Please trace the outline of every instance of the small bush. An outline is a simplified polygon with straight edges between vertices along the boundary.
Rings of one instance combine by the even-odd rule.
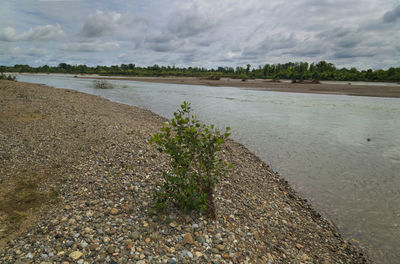
[[[10,75],[12,74],[7,75],[3,73],[0,73],[0,80],[6,80],[13,81],[17,81],[17,79],[15,75]]]
[[[221,78],[221,77],[216,75],[212,75],[207,78],[210,80],[220,80]]]
[[[168,200],[180,209],[187,212],[193,210],[204,211],[207,209],[212,216],[215,216],[215,210],[213,200],[213,191],[215,186],[231,165],[218,158],[216,154],[221,148],[221,146],[228,137],[230,128],[227,127],[225,133],[221,134],[213,125],[207,126],[199,122],[194,115],[190,114],[191,109],[189,103],[185,102],[181,105],[181,109],[174,113],[174,118],[169,122],[164,123],[160,133],[154,134],[150,140],[151,144],[156,144],[159,151],[168,154],[171,159],[170,163],[172,168],[170,171],[163,172],[164,182],[159,184],[160,188],[155,194],[155,201],[156,207],[159,211],[164,208]]]
[[[97,89],[112,89],[113,87],[113,85],[105,80],[94,80],[94,87]]]

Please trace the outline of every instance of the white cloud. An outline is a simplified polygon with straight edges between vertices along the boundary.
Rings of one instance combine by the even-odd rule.
[[[31,28],[26,32],[19,35],[13,27],[6,27],[0,35],[0,41],[16,42],[17,41],[43,41],[58,40],[65,35],[60,25],[58,24],[55,26],[49,25],[34,27],[36,28]]]
[[[41,41],[58,40],[65,35],[63,30],[62,30],[60,25],[53,26],[51,25],[47,25],[43,26],[39,26],[34,28],[30,28],[28,31],[21,34],[18,34],[13,27],[6,27],[0,35],[0,41],[7,41],[11,42],[20,41]]]

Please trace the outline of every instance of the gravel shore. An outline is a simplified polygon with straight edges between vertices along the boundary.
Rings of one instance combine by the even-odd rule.
[[[229,140],[223,152],[223,158],[232,163],[234,167],[215,190],[217,218],[212,220],[198,214],[185,215],[170,207],[164,214],[154,214],[151,208],[153,191],[164,170],[168,169],[168,159],[147,143],[150,136],[158,131],[165,119],[149,111],[113,102],[91,95],[34,84],[6,81],[0,81],[0,256],[0,263],[325,263],[368,263],[367,258],[355,247],[345,241],[330,222],[322,217],[307,202],[297,195],[280,176],[270,170],[266,164],[240,144]],[[30,186],[30,194],[34,194],[35,199],[22,200],[33,206],[21,206],[21,200],[12,199]],[[12,215],[20,216],[16,222]],[[25,182],[34,183],[27,187]]]

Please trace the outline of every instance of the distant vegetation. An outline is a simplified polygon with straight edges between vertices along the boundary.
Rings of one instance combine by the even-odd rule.
[[[0,72],[50,73],[90,74],[111,75],[142,76],[168,76],[191,77],[199,77],[217,80],[223,77],[237,78],[242,80],[258,78],[263,79],[281,79],[304,80],[325,80],[348,81],[381,81],[400,82],[400,68],[390,68],[387,70],[374,70],[370,69],[360,71],[355,68],[337,68],[331,63],[325,61],[321,61],[317,63],[298,62],[294,63],[291,62],[283,64],[267,64],[253,67],[249,64],[245,67],[219,67],[214,69],[210,69],[197,67],[188,67],[162,66],[156,65],[145,67],[139,67],[134,64],[123,64],[119,65],[90,67],[85,65],[70,65],[65,63],[61,63],[57,66],[50,66],[46,65],[37,67],[32,67],[28,65],[0,66]]]

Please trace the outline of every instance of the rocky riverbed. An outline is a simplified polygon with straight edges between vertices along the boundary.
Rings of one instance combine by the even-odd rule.
[[[368,263],[367,259],[358,248],[343,240],[332,223],[325,219],[291,189],[284,180],[243,146],[229,140],[221,156],[233,164],[233,168],[215,190],[217,219],[210,219],[196,213],[185,215],[169,207],[166,212],[158,214],[151,209],[153,191],[164,170],[168,170],[168,159],[147,143],[150,136],[158,131],[164,119],[149,111],[116,103],[91,95],[39,85],[6,81],[0,81],[0,263],[258,263]]]

